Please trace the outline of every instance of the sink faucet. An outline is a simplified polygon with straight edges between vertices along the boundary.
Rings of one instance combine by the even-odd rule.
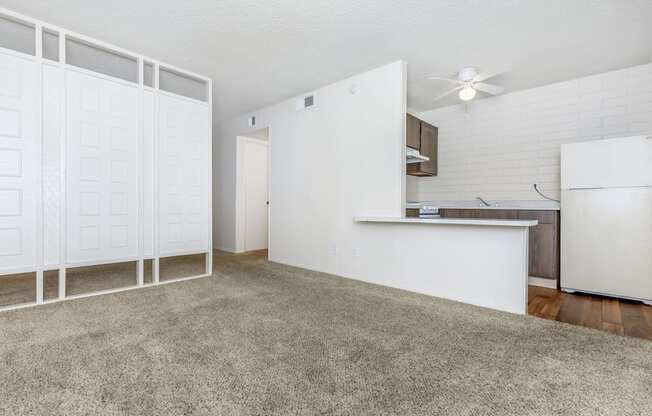
[[[478,196],[478,197],[475,198],[480,201],[484,206],[488,207],[492,206],[489,203],[482,198]]]

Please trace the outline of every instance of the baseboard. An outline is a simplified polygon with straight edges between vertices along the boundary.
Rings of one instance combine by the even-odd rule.
[[[557,281],[552,279],[543,278],[534,276],[529,276],[528,279],[528,283],[529,285],[541,287],[553,289],[557,289]]]
[[[214,246],[214,250],[222,251],[230,253],[238,253],[233,248],[229,248],[223,247]]]
[[[256,255],[261,255],[268,252],[268,250],[266,247],[265,249],[260,249],[256,250],[246,251],[239,254]]]

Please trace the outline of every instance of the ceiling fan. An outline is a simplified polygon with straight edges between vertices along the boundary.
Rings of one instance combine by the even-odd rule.
[[[443,98],[459,90],[458,96],[461,100],[466,101],[472,100],[476,95],[477,90],[493,95],[501,94],[504,90],[503,87],[483,82],[488,79],[508,71],[507,67],[496,70],[479,73],[477,69],[473,67],[468,67],[460,70],[457,75],[457,79],[453,79],[434,76],[429,77],[429,79],[446,81],[457,84],[457,86],[436,97],[435,101]]]

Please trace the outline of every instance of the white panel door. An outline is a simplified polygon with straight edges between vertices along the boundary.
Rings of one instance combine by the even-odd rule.
[[[30,60],[0,53],[0,272],[20,268],[36,268],[36,201],[38,181],[37,174],[38,146],[36,110],[38,106],[36,64]]]
[[[159,174],[159,247],[161,256],[189,253],[206,252],[209,247],[209,200],[208,177],[211,173],[208,166],[210,147],[208,106],[185,99],[160,93],[159,120],[158,164]]]
[[[73,70],[66,70],[67,156],[67,259],[68,263],[109,261],[138,257],[138,92],[137,87],[122,83],[80,73]]]

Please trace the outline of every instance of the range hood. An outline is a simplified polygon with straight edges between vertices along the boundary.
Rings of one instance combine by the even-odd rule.
[[[412,164],[417,163],[426,162],[430,160],[429,157],[424,156],[419,153],[419,151],[410,147],[406,147],[406,164]]]

